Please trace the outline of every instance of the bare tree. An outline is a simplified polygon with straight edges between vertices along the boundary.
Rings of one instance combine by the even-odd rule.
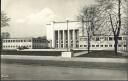
[[[1,28],[4,27],[9,26],[9,23],[8,23],[10,20],[11,19],[7,17],[6,12],[5,14],[2,10],[1,15]],[[0,50],[2,50],[2,38],[0,38],[0,42],[1,46],[0,45]]]
[[[1,27],[4,27],[9,26],[9,23],[8,23],[10,20],[11,19],[7,17],[6,12],[5,14],[2,10],[1,15]]]
[[[87,40],[88,44],[87,42],[88,46],[87,44],[88,48],[88,54],[90,51],[90,45],[91,41],[90,43],[92,37],[94,34],[95,23],[96,15],[96,6],[91,6],[87,7],[84,7],[82,10],[80,15],[78,16],[81,21],[82,25],[82,29],[83,27],[82,32],[84,36],[84,33],[88,34],[87,35]],[[85,30],[86,32],[83,31]],[[85,27],[84,28],[84,26],[85,26]]]
[[[110,26],[111,28],[108,27],[111,32],[113,33],[115,45],[114,43],[115,53],[117,55],[118,46],[118,42],[120,33],[122,26],[122,22],[124,17],[124,13],[122,13],[123,9],[123,5],[122,7],[123,3],[123,0],[99,0],[99,2],[98,0],[99,4],[98,7],[99,5],[99,10],[101,18],[101,21],[103,22],[100,22],[105,24],[103,24],[106,28],[106,25]]]

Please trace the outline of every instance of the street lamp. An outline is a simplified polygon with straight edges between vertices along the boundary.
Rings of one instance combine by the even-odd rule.
[[[68,25],[69,20],[67,19],[66,18],[67,28],[67,51],[69,51],[69,36],[68,38],[69,34],[69,30]]]

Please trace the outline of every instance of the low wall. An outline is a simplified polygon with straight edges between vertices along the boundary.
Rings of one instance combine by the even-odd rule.
[[[5,50],[0,53],[3,55],[28,55],[41,56],[61,56],[61,51],[24,51],[10,50]]]

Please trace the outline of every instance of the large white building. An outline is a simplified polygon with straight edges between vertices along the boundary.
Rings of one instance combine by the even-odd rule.
[[[62,48],[60,49],[64,48],[81,49],[87,49],[88,47],[87,35],[87,31],[84,29],[86,29],[86,25],[82,25],[80,21],[68,21],[68,20],[64,22],[52,22],[49,24],[47,24],[47,40],[50,40],[51,42],[51,48]],[[114,37],[111,35],[101,36],[103,35],[96,35],[91,38],[90,49],[93,50],[113,50],[114,48]],[[127,39],[126,35],[121,35],[119,38],[118,50],[126,50],[127,45],[126,44],[126,39]]]
[[[29,49],[41,49],[49,47],[48,46],[48,41],[46,39],[40,38],[11,38],[9,39],[4,39],[2,40],[3,44],[2,42],[3,48],[3,50],[15,50],[21,47],[21,48],[24,47],[25,47]]]

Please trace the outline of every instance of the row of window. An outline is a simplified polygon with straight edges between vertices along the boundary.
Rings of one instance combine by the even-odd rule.
[[[110,41],[114,40],[114,37],[93,37],[92,40],[99,41],[103,39],[107,41],[109,40]],[[124,37],[119,37],[118,40],[126,40],[128,38]],[[87,41],[87,38],[82,38],[79,40],[83,41]]]
[[[44,42],[44,43],[48,41],[46,40],[33,40],[33,42],[37,42],[40,43]]]
[[[31,42],[31,40],[3,40],[3,42],[8,42],[6,43],[11,42]]]
[[[92,45],[89,47],[113,47],[115,45]],[[88,45],[80,45],[80,47],[88,47]],[[118,47],[126,47],[126,45],[118,45]]]
[[[33,46],[33,48],[45,48],[45,46]]]
[[[3,46],[3,48],[13,48],[24,47],[22,46],[17,46],[19,45],[13,46],[15,45],[12,45],[8,46]],[[26,45],[28,46],[24,46],[27,47],[31,47],[31,45]]]
[[[73,40],[71,40],[70,43],[73,43]],[[58,43],[58,39],[57,41],[56,39],[56,43]],[[59,42],[59,43],[63,43],[63,41]],[[67,39],[65,42],[68,43]],[[75,41],[78,42],[78,40]]]

